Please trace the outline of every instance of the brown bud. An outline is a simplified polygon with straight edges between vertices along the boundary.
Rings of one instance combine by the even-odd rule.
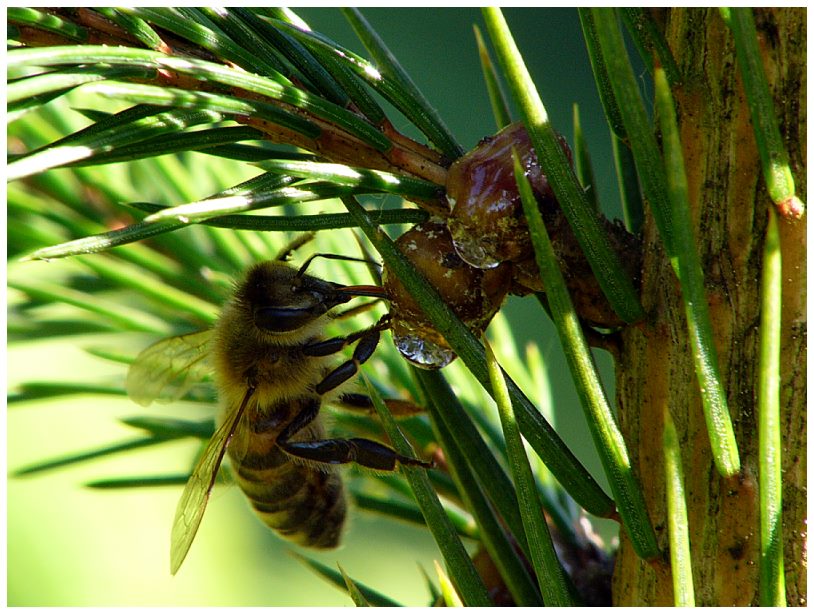
[[[512,150],[516,152],[542,208],[557,208],[556,200],[546,178],[539,165],[528,135],[522,122],[509,125],[494,136],[484,139],[477,147],[460,158],[450,167],[446,182],[447,200],[451,209],[448,225],[458,254],[471,265],[480,268],[489,268],[503,262],[518,262],[529,258],[532,253],[531,243],[514,174]],[[562,146],[570,158],[570,151],[565,141],[561,139]]]
[[[509,289],[512,277],[510,263],[487,270],[474,268],[462,260],[456,252],[448,230],[443,223],[428,222],[414,227],[396,240],[396,245],[435,288],[460,319],[476,334],[480,334],[500,307]],[[399,280],[391,275],[385,267],[383,283],[391,301],[391,318],[394,341],[402,354],[417,365],[427,368],[441,368],[453,360],[455,356],[441,334],[431,325],[418,305]]]

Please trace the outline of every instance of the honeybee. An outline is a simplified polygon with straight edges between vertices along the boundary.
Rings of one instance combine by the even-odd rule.
[[[175,575],[187,554],[199,526],[225,452],[229,454],[237,482],[250,501],[261,520],[286,539],[313,548],[337,547],[347,510],[341,475],[328,470],[334,465],[353,462],[378,471],[394,471],[399,464],[429,468],[432,464],[400,455],[388,446],[363,438],[329,438],[318,416],[323,402],[363,408],[370,402],[365,396],[341,390],[375,350],[381,331],[389,326],[386,316],[374,326],[345,337],[322,339],[321,332],[333,308],[359,296],[384,297],[384,290],[377,286],[344,286],[304,274],[312,256],[299,270],[285,262],[286,251],[276,259],[253,265],[238,284],[212,330],[169,338],[147,348],[135,360],[128,373],[126,388],[131,398],[142,405],[181,398],[208,368],[213,372],[222,412],[216,429],[187,482],[176,511],[171,538],[171,572]],[[332,369],[331,356],[356,342],[351,359]]]

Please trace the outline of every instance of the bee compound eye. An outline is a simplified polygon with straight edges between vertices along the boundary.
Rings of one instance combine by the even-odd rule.
[[[274,307],[261,307],[254,310],[254,321],[257,327],[270,332],[289,332],[301,328],[323,313],[325,311],[312,308]]]

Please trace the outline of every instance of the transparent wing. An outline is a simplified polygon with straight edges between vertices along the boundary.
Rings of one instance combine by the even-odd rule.
[[[223,457],[234,432],[241,419],[247,404],[254,390],[250,388],[246,393],[239,407],[229,413],[226,419],[216,431],[204,450],[187,483],[178,504],[172,528],[170,560],[172,575],[176,573],[185,559],[200,524]]]
[[[131,365],[126,380],[126,390],[129,397],[135,402],[143,406],[147,406],[154,401],[167,402],[177,400],[187,393],[194,384],[201,381],[211,370],[208,360],[210,342],[212,335],[211,329],[161,340],[142,351]]]

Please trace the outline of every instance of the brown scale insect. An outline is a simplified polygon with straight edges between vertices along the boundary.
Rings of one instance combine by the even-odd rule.
[[[427,222],[416,226],[397,239],[396,245],[422,274],[432,283],[442,298],[476,335],[484,330],[501,305],[512,284],[511,264],[501,265],[484,270],[473,267],[464,261],[455,249],[447,225],[437,222]],[[427,320],[419,306],[398,279],[389,274],[385,266],[383,284],[391,302],[391,328],[395,345],[403,355],[416,365],[427,368],[442,368],[456,357],[444,339]]]
[[[514,176],[512,150],[516,151],[529,179],[578,314],[587,325],[611,330],[624,324],[610,307],[569,225],[539,164],[523,123],[513,123],[481,143],[450,166],[446,180],[448,211],[443,217],[414,227],[396,241],[397,246],[436,289],[445,301],[476,335],[486,328],[508,294],[521,295],[544,291]],[[440,368],[452,361],[455,355],[442,337],[431,325],[400,283],[391,279],[385,267],[385,285],[392,303],[391,317],[395,344],[406,358],[424,368]],[[623,259],[632,277],[637,280],[639,270],[638,241],[619,224],[599,217],[617,252],[637,255]],[[559,139],[570,161],[571,153],[565,140]]]

